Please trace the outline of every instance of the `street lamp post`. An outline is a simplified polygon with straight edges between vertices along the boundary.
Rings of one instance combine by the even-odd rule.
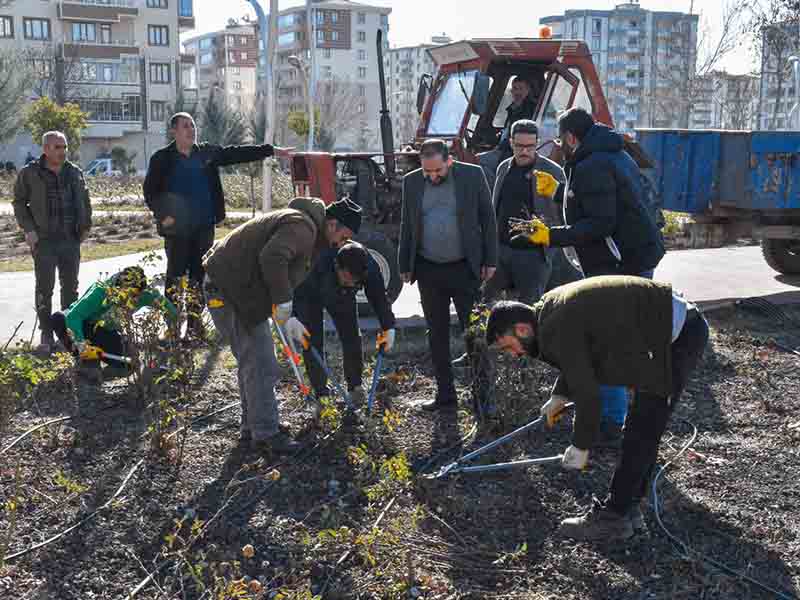
[[[264,143],[273,144],[274,120],[274,110],[272,110],[274,93],[273,89],[272,70],[269,41],[269,22],[265,13],[258,0],[247,0],[252,6],[257,16],[259,24],[261,41],[263,48],[264,63],[263,68],[264,98],[266,122]],[[263,161],[263,197],[262,208],[265,212],[271,209],[272,203],[272,165],[267,161]],[[272,16],[277,19],[277,14]]]
[[[307,106],[309,127],[307,145],[308,151],[312,151],[314,144],[314,137],[315,119],[313,101],[310,91],[309,78],[309,67],[302,58],[292,54],[288,59],[288,63],[298,71],[302,79],[303,86],[307,101]]]

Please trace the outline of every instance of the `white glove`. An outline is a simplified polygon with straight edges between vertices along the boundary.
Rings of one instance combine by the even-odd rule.
[[[568,399],[564,396],[555,394],[540,408],[540,415],[546,418],[548,427],[553,427],[558,422],[560,415],[563,411]]]
[[[77,350],[80,354],[84,353],[87,347],[87,342],[84,340],[76,343],[76,346],[75,344]]]
[[[394,328],[382,331],[377,337],[376,346],[380,349],[382,346],[385,353],[390,353],[394,345],[396,332]]]
[[[307,342],[306,338],[310,338],[310,334],[304,325],[296,317],[292,317],[286,322],[285,329],[286,335],[291,339],[295,341],[304,348],[307,346]]]
[[[574,446],[570,445],[564,453],[562,460],[562,467],[569,470],[582,470],[587,467],[589,451],[579,449]]]
[[[33,252],[38,242],[38,235],[34,229],[25,233],[25,240],[29,247]]]
[[[292,315],[293,303],[290,299],[290,301],[276,305],[273,305],[272,312],[272,316],[276,323],[282,326],[289,320]]]

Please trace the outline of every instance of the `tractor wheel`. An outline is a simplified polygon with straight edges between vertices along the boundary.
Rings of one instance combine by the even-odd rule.
[[[762,254],[765,260],[770,267],[776,271],[783,274],[790,275],[800,274],[800,240],[786,239],[771,239],[765,238],[761,240]]]
[[[397,248],[393,242],[383,234],[375,231],[363,231],[354,239],[367,248],[377,264],[382,275],[388,299],[391,305],[397,299],[403,286],[399,271],[397,260]],[[365,294],[362,289],[357,296],[357,300],[359,307],[359,314],[363,315],[372,314],[372,309],[368,302]]]

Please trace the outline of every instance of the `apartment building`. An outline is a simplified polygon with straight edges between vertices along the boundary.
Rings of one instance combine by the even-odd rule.
[[[80,163],[84,166],[96,157],[107,155],[114,146],[121,146],[136,157],[136,169],[144,169],[151,153],[164,144],[166,117],[185,81],[191,81],[192,61],[179,53],[179,34],[194,28],[193,0],[26,0],[14,2],[0,12],[0,50],[24,52],[37,70],[37,81],[52,80],[53,86],[35,86],[31,93],[32,99],[41,94],[54,95],[56,100],[77,102],[88,115],[89,127],[84,131],[80,151]],[[40,150],[37,140],[23,134],[0,150],[0,157],[21,165],[29,152],[37,155]]]
[[[384,63],[387,92],[387,100],[392,117],[395,146],[398,147],[414,139],[419,121],[416,104],[417,92],[420,79],[424,74],[435,75],[436,66],[427,50],[438,45],[451,43],[451,39],[445,35],[431,37],[431,43],[405,47],[392,48],[384,55]]]
[[[259,46],[255,24],[249,23],[239,23],[232,20],[225,29],[186,39],[183,43],[185,53],[193,57],[196,76],[196,85],[200,101],[206,101],[212,93],[222,96],[230,108],[246,112],[252,110],[256,99],[257,89],[257,75],[259,60]]]
[[[305,6],[289,8],[279,13],[277,46],[278,64],[275,73],[277,87],[278,139],[282,142],[303,145],[287,128],[285,115],[294,111],[306,111],[305,80],[306,74],[290,64],[289,57],[296,56],[306,65],[310,83],[321,117],[334,131],[334,148],[341,151],[354,150],[380,151],[379,113],[380,103],[376,39],[377,31],[383,30],[384,51],[389,50],[388,37],[390,8],[370,5],[350,0],[314,0],[311,9],[311,25],[309,29]],[[263,73],[263,59],[261,59],[259,74]]]
[[[758,76],[747,74],[731,74],[724,71],[715,71],[697,80],[698,93],[691,127],[734,130],[744,130],[756,128],[760,80]]]
[[[543,17],[539,24],[551,26],[555,38],[584,40],[590,49],[617,129],[631,132],[637,127],[689,127],[694,103],[689,83],[695,75],[698,15],[677,12],[651,11],[642,8],[636,0],[632,0],[609,10],[569,10],[563,15]]]
[[[792,56],[797,56],[800,51],[797,35],[797,21],[774,25],[769,37],[765,36],[761,45],[762,49],[756,127],[762,130],[800,130],[800,116],[791,113],[798,100],[793,71],[788,59]]]

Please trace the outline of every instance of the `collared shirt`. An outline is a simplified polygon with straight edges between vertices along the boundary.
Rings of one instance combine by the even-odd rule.
[[[456,262],[465,258],[458,218],[456,190],[452,171],[444,181],[435,186],[426,180],[421,209],[422,230],[419,253],[426,259],[438,263]]]
[[[40,173],[46,184],[49,220],[49,225],[47,235],[49,239],[72,238],[77,237],[77,207],[73,190],[67,185],[63,166],[57,175],[47,167],[45,158],[43,155],[39,162]]]

